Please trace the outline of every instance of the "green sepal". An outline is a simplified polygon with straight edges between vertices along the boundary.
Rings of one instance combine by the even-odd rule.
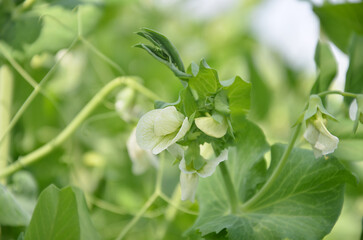
[[[332,118],[330,119],[336,120],[336,118],[329,113],[325,108],[320,97],[317,95],[311,95],[309,101],[308,109],[305,112],[304,117],[304,121],[308,120],[316,114],[318,110],[327,117]]]
[[[195,142],[189,146],[185,154],[185,159],[186,165],[188,169],[192,169],[197,171],[201,169],[206,163],[206,161],[200,154],[200,147],[198,143]]]
[[[216,110],[221,113],[225,115],[228,115],[230,112],[228,100],[226,91],[222,90],[223,91],[218,92],[215,97],[214,100],[214,105]]]
[[[197,76],[197,75],[199,71],[199,67],[195,62],[191,62],[191,63],[188,68],[187,71],[187,73],[193,75],[194,77]]]

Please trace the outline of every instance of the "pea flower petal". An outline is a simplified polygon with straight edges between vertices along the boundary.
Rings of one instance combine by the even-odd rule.
[[[136,140],[136,128],[135,128],[128,139],[126,145],[129,156],[133,164],[132,167],[132,171],[135,175],[139,175],[143,173],[151,166],[158,167],[158,161],[156,156],[151,153],[151,151],[140,148]]]
[[[136,131],[136,135],[137,141],[141,148],[147,150],[151,150],[153,154],[157,154],[164,150],[182,138],[187,133],[190,128],[190,124],[187,117],[183,118],[184,116],[176,110],[175,106],[170,106],[163,109],[156,109],[149,112],[142,116],[137,125]]]
[[[188,200],[189,200],[192,202],[194,202],[195,198],[195,196],[199,180],[199,178],[197,174],[195,173],[190,173],[192,174],[181,172],[180,175],[181,194],[181,198],[183,201]]]
[[[304,134],[305,139],[310,143],[313,149],[315,157],[317,158],[323,155],[329,154],[333,152],[337,147],[339,140],[336,136],[332,135],[327,129],[324,123],[323,119],[322,119],[318,117],[316,120],[311,120],[307,122],[307,126],[306,130]]]
[[[213,137],[217,138],[221,138],[222,137],[226,134],[228,127],[226,120],[224,118],[222,123],[220,123],[214,119],[210,116],[208,117],[200,117],[195,119],[195,123],[198,128],[206,134]]]
[[[184,156],[180,162],[179,167],[181,171],[180,177],[180,181],[182,193],[182,200],[189,200],[193,202],[195,193],[197,189],[197,185],[198,183],[197,178],[201,177],[205,178],[211,176],[215,171],[219,163],[228,159],[228,149],[224,149],[218,157],[215,157],[214,154],[208,159],[206,163],[201,169],[197,170],[187,168],[186,163]],[[200,146],[206,148],[211,144],[206,143]],[[207,146],[204,145],[208,144]]]

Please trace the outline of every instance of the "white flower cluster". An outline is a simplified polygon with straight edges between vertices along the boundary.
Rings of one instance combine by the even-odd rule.
[[[127,144],[130,156],[134,164],[134,173],[141,173],[150,164],[150,160],[153,165],[156,165],[154,159],[146,153],[141,151],[147,151],[153,154],[158,154],[166,149],[178,158],[180,161],[179,167],[181,171],[180,178],[182,193],[182,200],[187,200],[194,201],[199,177],[207,177],[213,174],[218,164],[228,158],[228,150],[223,150],[219,156],[215,156],[212,146],[206,143],[200,146],[200,154],[207,162],[198,170],[187,168],[184,150],[186,149],[175,143],[183,138],[190,129],[192,122],[173,106],[169,106],[163,109],[156,109],[147,113],[140,119],[136,128],[136,138],[131,137]],[[228,126],[225,120],[220,123],[210,116],[195,118],[195,124],[201,131],[210,136],[217,138],[223,137],[227,132]]]

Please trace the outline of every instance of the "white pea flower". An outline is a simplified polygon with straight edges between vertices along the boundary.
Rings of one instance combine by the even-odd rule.
[[[316,119],[312,118],[307,121],[307,126],[306,130],[304,134],[305,139],[311,144],[315,157],[318,158],[324,155],[332,153],[337,147],[339,140],[336,136],[332,135],[327,129],[325,125],[327,120],[322,117],[320,112],[318,112],[316,116]]]
[[[225,121],[224,117],[221,123],[215,120],[213,117],[209,116],[207,117],[200,117],[195,119],[195,123],[198,128],[206,134],[213,137],[217,138],[221,138],[222,137],[226,134],[228,127],[226,120]]]
[[[151,153],[151,151],[145,150],[139,147],[139,146],[136,140],[136,127],[132,132],[128,140],[126,145],[127,147],[128,153],[133,164],[132,166],[132,170],[135,175],[139,175],[145,172],[150,166],[154,166],[156,169],[158,166],[158,160],[156,156]]]
[[[149,112],[142,116],[137,125],[136,132],[136,136],[137,142],[141,148],[147,150],[151,150],[153,154],[157,154],[161,152],[185,136],[185,135],[190,128],[190,124],[187,117],[182,114],[173,106],[170,106],[163,109],[156,109]]]
[[[117,94],[115,105],[115,109],[116,111],[124,121],[128,122],[132,120],[134,115],[133,112],[132,103],[135,97],[135,90],[131,88],[127,87],[123,89]]]
[[[216,169],[219,163],[228,159],[228,149],[223,150],[219,156],[215,157],[212,146],[208,142],[200,146],[200,155],[206,159],[206,164],[202,168],[198,170],[192,169],[187,169],[186,163],[184,155],[179,165],[179,169],[181,170],[180,177],[180,181],[182,194],[181,199],[184,200],[189,200],[192,202],[194,202],[199,179],[201,177],[205,178],[212,175]]]

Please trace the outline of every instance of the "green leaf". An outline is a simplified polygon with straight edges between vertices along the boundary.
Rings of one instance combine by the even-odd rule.
[[[346,3],[342,4],[333,4],[335,5],[326,4],[320,7],[314,6],[313,10],[319,18],[321,26],[323,30],[329,37],[337,47],[339,47],[342,51],[347,52],[349,44],[350,39],[354,33],[363,34],[363,3]]]
[[[0,225],[19,226],[25,226],[29,223],[30,217],[30,216],[19,204],[14,197],[4,186],[0,185]]]
[[[333,54],[328,43],[326,43],[319,41],[316,48],[315,55],[315,61],[316,65],[319,70],[318,77],[313,87],[312,86],[311,94],[315,94],[328,90],[331,83],[336,75],[337,71],[337,65]]]
[[[334,156],[341,160],[352,161],[363,161],[363,153],[362,149],[363,143],[363,139],[340,139],[338,146],[334,153]]]
[[[228,199],[222,176],[219,171],[207,179],[201,179],[198,190],[198,196],[200,207],[200,214],[192,229],[197,230],[203,235],[220,232],[226,230],[228,239],[235,240],[243,238],[252,240],[257,239],[306,239],[310,240],[321,239],[330,232],[340,213],[343,201],[345,179],[353,178],[336,159],[316,159],[310,150],[294,149],[291,153],[288,161],[269,189],[261,195],[261,197],[247,208],[241,204],[237,212],[231,213]],[[252,189],[246,189],[249,183],[253,182],[257,189],[261,184],[264,167],[259,165],[266,148],[262,147],[264,140],[262,132],[254,124],[249,123],[245,127],[249,127],[243,141],[241,134],[236,148],[231,149],[227,163],[234,186],[237,191],[240,202],[244,202],[250,198]],[[271,155],[271,167],[265,176],[269,176],[277,165],[286,147],[280,144],[272,146]],[[251,170],[259,174],[249,174]]]
[[[256,63],[251,55],[247,55],[247,62],[250,74],[249,78],[252,85],[251,92],[251,111],[250,116],[256,119],[264,119],[267,115],[271,106],[272,98],[271,92],[268,86],[262,77],[258,68],[256,68]]]
[[[25,235],[25,240],[45,239],[60,240],[66,239],[71,240],[87,240],[100,239],[92,224],[82,192],[78,189],[73,187],[67,187],[60,190],[52,184],[41,193],[31,221]]]
[[[142,31],[136,33],[139,35],[150,41],[154,46],[152,46],[140,43],[134,46],[141,48],[145,50],[158,61],[164,64],[170,68],[176,76],[182,79],[186,79],[192,76],[185,73],[184,65],[178,52],[174,45],[170,42],[168,38],[160,33],[148,28],[142,28]]]
[[[195,90],[198,95],[199,99],[203,99],[210,95],[215,93],[217,90],[219,86],[219,82],[218,78],[217,71],[209,67],[205,60],[203,59],[200,63],[199,67],[199,71],[197,75],[190,78],[189,81],[189,86],[194,90]]]
[[[191,92],[191,90],[188,86],[188,88],[185,88],[183,92],[183,108],[184,112],[188,117],[192,115],[192,114],[196,112],[198,106]]]
[[[238,76],[237,75],[235,78],[225,81],[220,82],[226,91],[227,89],[227,93],[229,101],[229,108],[231,112],[232,115],[244,115],[248,113],[250,108],[251,102],[251,83],[248,83]]]
[[[345,91],[348,92],[359,93],[363,93],[363,70],[362,72],[363,66],[363,36],[354,35],[353,40],[349,50],[349,58],[350,62],[348,70],[346,76]],[[351,98],[344,98],[345,101],[348,105],[353,99]]]
[[[12,18],[10,15],[6,17],[6,21],[0,21],[1,25],[0,26],[0,38],[15,49],[22,50],[27,44],[31,44],[36,41],[40,34],[42,26],[42,19],[41,19],[33,13],[29,12],[29,13],[22,14],[15,18]]]

